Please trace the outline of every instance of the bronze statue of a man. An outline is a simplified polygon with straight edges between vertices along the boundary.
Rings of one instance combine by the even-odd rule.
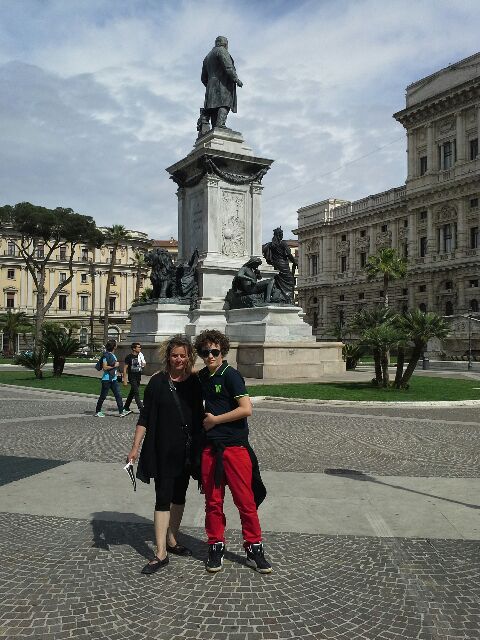
[[[237,75],[233,60],[228,51],[228,41],[226,37],[218,36],[215,41],[215,45],[205,58],[203,62],[201,80],[206,88],[204,105],[201,120],[206,123],[211,122],[212,128],[226,126],[226,119],[230,110],[236,114],[237,109],[236,86],[242,87],[243,85]]]

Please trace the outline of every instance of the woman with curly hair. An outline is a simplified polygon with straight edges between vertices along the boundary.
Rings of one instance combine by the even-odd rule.
[[[156,555],[141,571],[145,574],[152,574],[169,563],[168,553],[185,556],[191,554],[190,550],[176,541],[183,514],[191,470],[191,463],[194,459],[199,435],[202,429],[203,407],[200,383],[196,375],[192,374],[194,359],[193,347],[186,336],[176,335],[169,339],[166,345],[163,370],[152,376],[144,392],[144,406],[140,413],[131,450],[128,455],[128,460],[134,462],[138,459],[140,446],[143,440],[136,477],[147,484],[152,477],[155,483],[156,499],[154,515],[154,523],[156,543]]]

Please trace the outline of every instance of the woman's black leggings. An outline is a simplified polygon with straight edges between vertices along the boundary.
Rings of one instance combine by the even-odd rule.
[[[190,476],[189,473],[185,473],[175,478],[154,478],[156,496],[155,511],[169,511],[171,503],[179,505],[185,504],[186,493],[188,488]]]

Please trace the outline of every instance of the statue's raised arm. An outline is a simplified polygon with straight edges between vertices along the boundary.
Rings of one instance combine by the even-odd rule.
[[[199,128],[201,134],[206,133],[210,122],[213,128],[225,128],[228,111],[237,112],[236,86],[242,87],[243,84],[237,75],[233,59],[228,51],[228,39],[223,36],[218,36],[215,41],[215,45],[205,58],[202,67],[201,80],[206,88],[204,106],[200,113]]]

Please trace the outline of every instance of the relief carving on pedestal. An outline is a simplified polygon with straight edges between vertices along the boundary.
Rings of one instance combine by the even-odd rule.
[[[246,255],[245,238],[244,199],[244,194],[224,190],[222,193],[222,208],[224,215],[222,225],[222,254],[232,257],[238,257]]]
[[[193,194],[190,200],[190,213],[189,217],[190,223],[190,242],[188,250],[189,251],[194,247],[199,247],[201,251],[203,248],[203,236],[202,213],[202,193]]]

